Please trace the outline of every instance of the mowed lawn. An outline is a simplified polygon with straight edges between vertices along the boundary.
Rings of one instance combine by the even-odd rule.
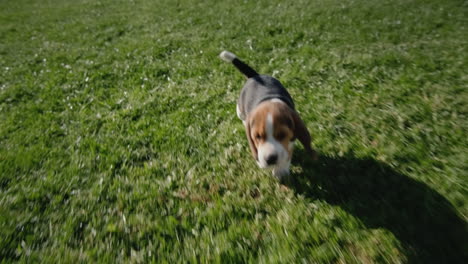
[[[131,1],[0,0],[0,262],[144,262],[167,263],[187,262],[316,263],[468,263],[468,142],[467,138],[468,64],[468,5],[466,1],[405,0],[385,1],[346,0],[246,1],[135,0]],[[234,110],[244,78],[237,70],[217,57],[224,48],[234,52],[260,72],[278,77],[290,92],[314,139],[313,146],[322,154],[317,162],[311,162],[299,144],[294,155],[291,177],[281,184],[268,171],[260,170],[250,155],[243,127]]]

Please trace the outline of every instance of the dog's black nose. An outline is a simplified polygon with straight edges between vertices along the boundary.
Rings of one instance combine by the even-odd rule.
[[[272,165],[276,163],[277,159],[277,155],[275,154],[274,154],[267,156],[266,161],[266,162],[268,165]]]

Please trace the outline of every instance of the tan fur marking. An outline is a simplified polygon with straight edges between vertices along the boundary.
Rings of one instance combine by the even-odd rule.
[[[290,159],[292,155],[292,151],[289,147],[289,143],[294,136],[294,131],[293,133],[292,127],[288,126],[289,121],[292,125],[293,120],[290,116],[290,112],[289,107],[284,104],[280,102],[274,102],[268,101],[261,104],[251,113],[249,117],[250,129],[250,135],[257,149],[266,139],[266,121],[268,114],[271,114],[273,119],[273,124],[274,136],[276,140],[282,144],[289,154]],[[258,139],[257,136],[261,136]]]

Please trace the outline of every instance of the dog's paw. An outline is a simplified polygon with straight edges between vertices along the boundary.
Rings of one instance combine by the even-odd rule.
[[[317,152],[313,150],[312,149],[311,156],[312,160],[314,161],[318,161],[319,156]]]
[[[290,175],[290,173],[289,168],[274,168],[272,172],[273,174],[273,176],[277,177],[280,181],[284,178]]]

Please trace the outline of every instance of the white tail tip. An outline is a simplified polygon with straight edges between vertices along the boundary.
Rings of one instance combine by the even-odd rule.
[[[220,56],[220,58],[227,62],[232,62],[236,57],[236,55],[228,51],[222,51],[219,56]]]

